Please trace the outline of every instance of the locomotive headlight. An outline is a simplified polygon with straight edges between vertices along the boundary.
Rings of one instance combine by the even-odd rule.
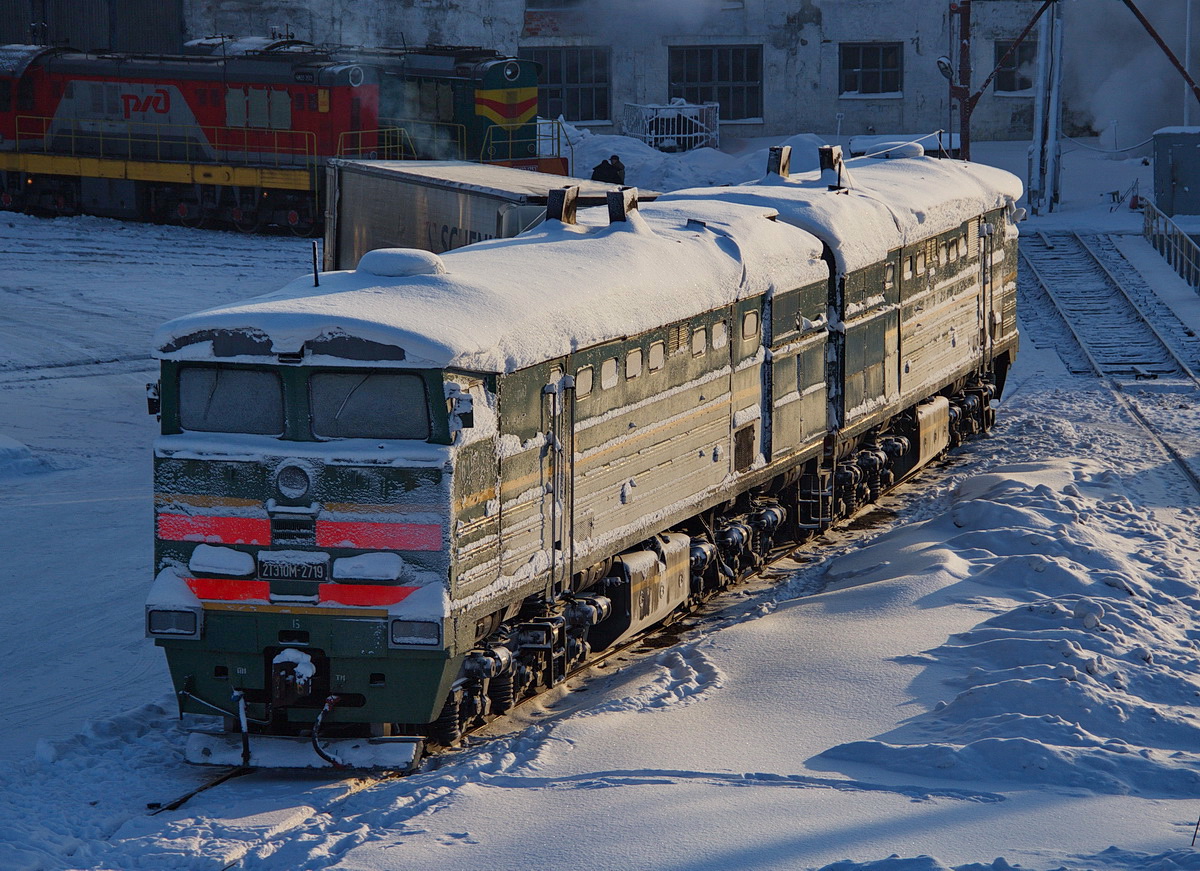
[[[436,646],[440,644],[440,625],[432,622],[396,619],[391,621],[391,644],[396,645]]]
[[[198,612],[191,610],[177,610],[147,609],[146,626],[148,636],[199,637],[200,622]]]
[[[307,494],[311,486],[311,481],[307,472],[298,465],[285,465],[278,472],[276,478],[276,485],[280,493],[284,496],[291,499],[299,499]]]
[[[510,81],[514,81],[520,76],[520,65],[514,61],[508,61],[503,68],[503,74],[506,80]]]

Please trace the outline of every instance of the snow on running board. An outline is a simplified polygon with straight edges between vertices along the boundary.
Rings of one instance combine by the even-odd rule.
[[[321,742],[322,751],[348,768],[360,770],[386,770],[407,773],[416,769],[423,753],[424,739],[420,737],[393,736],[389,737],[345,739]],[[330,763],[316,754],[309,739],[256,735],[250,735],[250,766],[261,768],[331,768]],[[211,733],[196,731],[189,735],[185,753],[186,760],[191,764],[241,766],[243,747],[241,733]]]

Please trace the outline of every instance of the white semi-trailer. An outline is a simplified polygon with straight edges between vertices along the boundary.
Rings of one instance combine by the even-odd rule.
[[[365,252],[379,248],[415,248],[440,253],[487,239],[512,237],[543,220],[550,189],[579,185],[578,205],[604,205],[607,193],[619,189],[618,185],[499,166],[458,161],[385,161],[334,159],[327,168],[324,262],[325,270],[354,269]],[[639,200],[654,199],[654,192],[639,191]]]

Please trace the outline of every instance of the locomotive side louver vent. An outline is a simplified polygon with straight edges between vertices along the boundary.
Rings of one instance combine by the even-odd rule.
[[[683,344],[686,331],[685,327],[681,325],[669,327],[667,334],[667,343],[666,348],[668,357],[669,356],[679,351]]]
[[[315,518],[306,516],[292,516],[275,516],[271,518],[271,540],[273,546],[311,546],[316,545]]]

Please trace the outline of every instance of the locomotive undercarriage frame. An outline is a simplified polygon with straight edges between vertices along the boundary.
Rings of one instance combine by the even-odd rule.
[[[191,228],[203,228],[220,225],[230,226],[246,233],[257,232],[268,226],[277,226],[301,237],[313,236],[320,230],[319,205],[313,192],[223,185],[128,181],[133,186],[135,205],[108,216],[177,224]],[[37,215],[68,216],[84,213],[81,177],[0,171],[0,210],[21,211]]]

